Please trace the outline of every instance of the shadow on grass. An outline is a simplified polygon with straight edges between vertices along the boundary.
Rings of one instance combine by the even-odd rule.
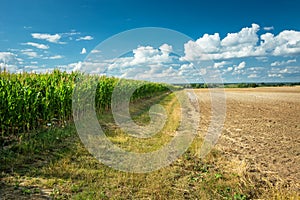
[[[60,193],[68,194],[81,192],[81,188],[88,185],[91,179],[106,178],[110,178],[105,176],[109,174],[114,177],[119,172],[101,164],[93,157],[89,153],[84,147],[77,134],[74,123],[70,123],[67,127],[55,127],[20,135],[18,140],[7,142],[8,145],[0,147],[0,162],[1,194],[6,196],[6,199],[26,198],[38,193],[38,189],[33,189],[38,187],[52,188],[53,191],[46,193],[51,196],[56,194],[61,195]],[[158,103],[168,94],[164,94],[151,99],[144,99],[131,105],[131,114],[134,116],[145,114],[153,103]],[[110,111],[106,111],[99,114],[100,125],[108,129],[108,133],[115,127],[112,115]],[[19,187],[19,182],[22,182],[22,187]],[[32,185],[40,185],[37,187]]]
[[[75,125],[72,123],[64,128],[53,128],[35,133],[24,135],[23,139],[17,143],[2,148],[0,155],[1,163],[0,167],[1,171],[1,193],[5,199],[45,199],[49,198],[58,199],[108,199],[112,198],[117,199],[165,199],[169,198],[178,199],[247,199],[243,192],[247,193],[247,189],[240,188],[237,177],[225,174],[216,167],[213,160],[207,161],[201,160],[195,156],[193,152],[188,151],[170,166],[151,173],[141,174],[137,174],[121,172],[108,167],[98,162],[85,148],[81,142],[76,132]],[[149,100],[145,100],[132,105],[131,116],[144,116],[147,112],[150,106],[163,100],[170,102],[170,97],[162,96]],[[101,126],[105,126],[109,134],[114,128],[113,116],[107,111],[99,116]],[[140,121],[147,122],[147,115],[141,119],[135,118]],[[118,137],[114,134],[110,134],[111,137]],[[212,158],[219,155],[213,154]]]

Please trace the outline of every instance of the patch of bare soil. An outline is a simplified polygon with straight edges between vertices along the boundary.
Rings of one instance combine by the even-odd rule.
[[[300,91],[300,87],[274,87],[268,88],[225,89],[226,99],[226,118],[222,134],[215,148],[219,149],[227,160],[234,160],[238,164],[231,169],[242,167],[238,163],[245,165],[247,176],[261,186],[268,184],[272,186],[278,186],[278,185],[299,191],[300,185]],[[206,125],[209,121],[210,109],[209,105],[210,97],[208,90],[201,89],[197,91],[200,102],[202,124]]]

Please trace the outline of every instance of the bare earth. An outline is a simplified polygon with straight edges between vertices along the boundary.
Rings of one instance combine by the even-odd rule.
[[[275,186],[279,185],[290,188],[295,189],[299,191],[300,185],[300,91],[300,87],[271,87],[265,88],[225,89],[226,99],[226,118],[222,134],[218,141],[216,148],[220,150],[226,159],[236,163],[232,166],[232,170],[240,170],[234,168],[242,168],[250,177],[248,178],[261,183],[257,185],[271,184],[271,186]],[[207,125],[209,121],[207,117],[210,115],[210,106],[207,106],[210,102],[208,90],[201,89],[196,91],[200,101],[202,125]]]

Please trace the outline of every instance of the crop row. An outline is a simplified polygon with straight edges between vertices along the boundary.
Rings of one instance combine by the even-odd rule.
[[[16,134],[49,125],[54,122],[57,123],[65,123],[72,119],[72,99],[76,81],[85,76],[87,76],[77,72],[70,73],[62,72],[58,70],[54,70],[53,72],[44,74],[28,73],[14,74],[4,71],[0,72],[0,132],[2,136],[8,136],[11,134]],[[98,111],[102,111],[110,109],[112,92],[121,79],[114,78],[110,78],[103,76],[88,76],[93,80],[97,80],[94,105]],[[128,91],[137,88],[131,96],[130,100],[134,101],[142,98],[149,97],[168,90],[168,86],[163,84],[154,83],[129,80],[123,80],[121,85],[122,89],[119,91]]]

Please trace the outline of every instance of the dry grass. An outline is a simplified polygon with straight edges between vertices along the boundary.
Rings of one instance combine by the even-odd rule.
[[[296,199],[299,194],[269,187],[267,184],[265,188],[257,188],[259,181],[250,176],[247,162],[234,159],[228,159],[221,150],[213,149],[210,154],[201,160],[197,155],[198,150],[202,143],[202,134],[206,128],[199,130],[199,134],[187,152],[169,166],[150,173],[140,174],[121,172],[108,167],[98,162],[84,147],[77,135],[73,124],[63,129],[55,129],[42,132],[24,141],[1,150],[1,199],[44,199],[50,197],[56,199],[176,199]],[[105,132],[114,143],[125,149],[140,152],[152,151],[159,148],[171,139],[179,123],[179,117],[180,109],[178,103],[172,94],[136,103],[131,109],[131,113],[134,119],[143,124],[149,121],[147,113],[149,106],[159,102],[163,105],[170,116],[163,130],[152,138],[142,142],[125,134],[114,124],[112,116],[109,112],[99,116],[101,125],[105,126]]]

